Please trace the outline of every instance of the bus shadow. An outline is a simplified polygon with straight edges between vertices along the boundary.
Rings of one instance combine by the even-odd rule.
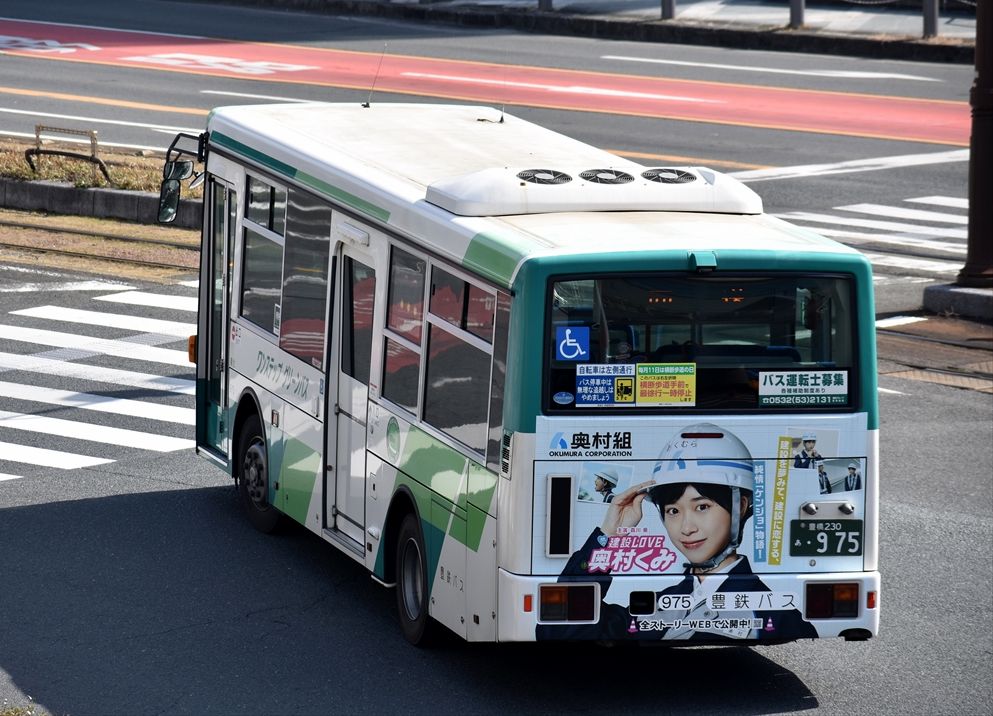
[[[51,714],[222,713],[270,714],[349,713],[484,713],[611,712],[621,707],[626,713],[680,711],[759,714],[815,708],[818,703],[798,677],[752,649],[612,649],[561,644],[472,645],[450,638],[433,650],[416,649],[404,641],[397,626],[393,593],[376,586],[362,567],[299,526],[290,526],[274,538],[256,533],[247,523],[231,485],[130,494],[0,509],[0,672],[0,696],[33,701]]]

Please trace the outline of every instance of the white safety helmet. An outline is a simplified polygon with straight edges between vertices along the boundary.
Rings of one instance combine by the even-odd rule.
[[[742,490],[754,492],[754,464],[749,450],[739,438],[729,431],[711,423],[698,423],[686,427],[676,433],[664,447],[653,469],[653,477],[657,486],[686,483],[719,485],[729,487],[731,492],[731,519],[727,544],[721,552],[702,563],[686,562],[683,567],[692,568],[713,569],[739,547],[742,523],[751,513],[750,509],[743,514],[741,508]],[[657,488],[649,488],[647,497],[656,504],[664,523],[664,506],[655,499]]]
[[[754,469],[751,455],[744,443],[732,433],[711,423],[699,423],[684,428],[675,434],[663,449],[653,469],[653,478],[657,484],[694,483],[723,485],[754,491]]]
[[[857,470],[859,466],[856,462],[851,462],[847,465],[849,469],[855,469]]]
[[[598,478],[615,487],[617,486],[619,479],[616,471],[608,467],[607,469],[600,471],[594,473],[595,478]]]
[[[802,435],[802,442],[812,441],[816,442],[816,434],[812,432],[807,432]]]

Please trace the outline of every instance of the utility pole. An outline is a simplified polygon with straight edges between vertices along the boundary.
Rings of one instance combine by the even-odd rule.
[[[993,287],[993,43],[989,35],[993,33],[993,0],[978,0],[976,7],[975,76],[970,93],[972,124],[970,145],[968,241],[966,263],[958,275],[956,285],[970,287]]]

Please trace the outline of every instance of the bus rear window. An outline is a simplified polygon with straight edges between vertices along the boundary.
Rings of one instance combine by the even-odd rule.
[[[554,280],[549,291],[544,405],[549,413],[594,409],[615,412],[669,412],[690,409],[762,411],[852,407],[856,354],[852,281],[847,276],[655,275]]]

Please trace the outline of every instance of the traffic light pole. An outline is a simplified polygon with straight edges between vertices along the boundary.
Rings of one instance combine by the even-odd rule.
[[[972,114],[972,128],[970,144],[968,245],[965,265],[958,275],[956,285],[970,287],[993,287],[993,40],[993,0],[980,0],[976,5],[975,76],[970,95]]]

